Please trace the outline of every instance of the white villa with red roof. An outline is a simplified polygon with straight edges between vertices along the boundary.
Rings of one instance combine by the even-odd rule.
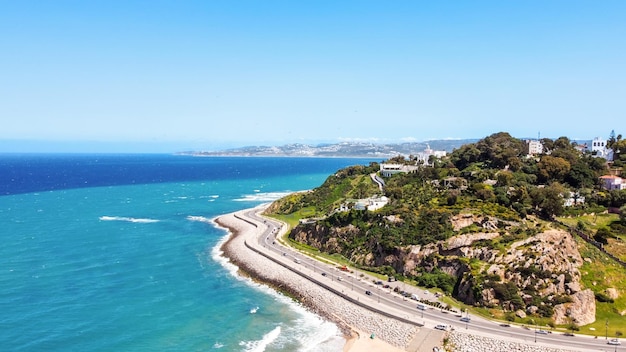
[[[610,175],[605,175],[600,177],[600,180],[603,188],[607,190],[626,190],[626,180],[625,180],[618,176]]]

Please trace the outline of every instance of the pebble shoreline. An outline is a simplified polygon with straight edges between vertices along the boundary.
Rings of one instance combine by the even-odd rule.
[[[257,254],[245,246],[245,238],[241,234],[254,231],[243,228],[249,225],[229,216],[217,218],[216,221],[221,227],[229,229],[232,234],[230,238],[222,247],[225,256],[243,272],[254,279],[270,285],[280,291],[289,294],[317,314],[326,318],[336,323],[347,338],[354,337],[353,327],[364,332],[373,333],[380,339],[400,349],[406,349],[417,331],[417,327],[385,317],[348,302],[285,268]]]
[[[542,346],[525,344],[494,339],[481,336],[473,335],[457,331],[451,331],[448,336],[448,341],[449,345],[446,350],[453,352],[509,352],[513,351],[520,352],[571,352],[571,350],[557,349]]]

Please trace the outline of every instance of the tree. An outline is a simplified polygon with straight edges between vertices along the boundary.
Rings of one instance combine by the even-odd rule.
[[[540,163],[539,161],[538,166],[539,175],[544,182],[555,181],[563,181],[566,175],[570,172],[571,166],[569,162],[563,158],[550,156],[542,156]]]
[[[543,153],[545,154],[551,152],[554,148],[554,142],[552,139],[546,138],[540,139],[543,146]]]
[[[625,205],[621,207],[620,206],[619,214],[620,220],[625,226],[626,224],[626,205]]]
[[[535,206],[541,216],[550,219],[556,216],[560,216],[564,210],[563,194],[567,191],[561,184],[555,182],[545,187],[539,188],[540,187],[534,188],[531,192],[532,205]]]
[[[575,163],[571,165],[570,171],[568,173],[565,177],[565,181],[571,186],[576,189],[586,187],[592,187],[596,183],[598,175],[592,170],[588,162],[588,160],[580,158]],[[590,158],[593,159],[598,159],[596,158]]]
[[[499,186],[508,186],[512,183],[513,177],[513,173],[509,171],[504,170],[497,173],[497,181]]]
[[[606,227],[602,227],[597,230],[595,235],[594,236],[594,240],[603,244],[608,244],[608,238],[614,237],[613,236],[609,228]]]
[[[550,155],[554,157],[558,157],[562,158],[566,160],[571,164],[575,163],[580,156],[580,152],[575,148],[576,144],[575,142],[571,142],[567,137],[561,137],[554,141],[554,145],[553,149],[550,154]]]
[[[458,149],[454,150],[450,157],[450,159],[456,168],[462,170],[466,168],[472,164],[478,162],[481,154],[481,151],[477,148],[475,144],[466,144]]]

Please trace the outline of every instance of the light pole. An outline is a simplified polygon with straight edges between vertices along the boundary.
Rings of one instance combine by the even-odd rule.
[[[536,323],[534,319],[531,319],[531,321],[535,326],[534,341],[536,344],[537,340],[537,327]]]
[[[605,340],[608,340],[608,319],[607,317],[605,324]]]
[[[469,317],[468,313],[468,309],[466,307],[465,311],[466,321],[465,319],[466,330],[468,329]]]

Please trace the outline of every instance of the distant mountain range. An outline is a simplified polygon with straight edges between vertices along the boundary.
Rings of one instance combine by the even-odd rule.
[[[382,144],[358,142],[345,142],[333,144],[321,144],[317,145],[297,144],[288,144],[280,146],[249,146],[218,151],[194,151],[182,152],[179,154],[202,156],[277,156],[300,157],[361,157],[365,158],[388,157],[416,154],[429,148],[433,150],[441,150],[449,152],[465,144],[477,142],[479,139],[463,139],[461,140],[435,140],[420,142],[412,142],[392,144]]]

